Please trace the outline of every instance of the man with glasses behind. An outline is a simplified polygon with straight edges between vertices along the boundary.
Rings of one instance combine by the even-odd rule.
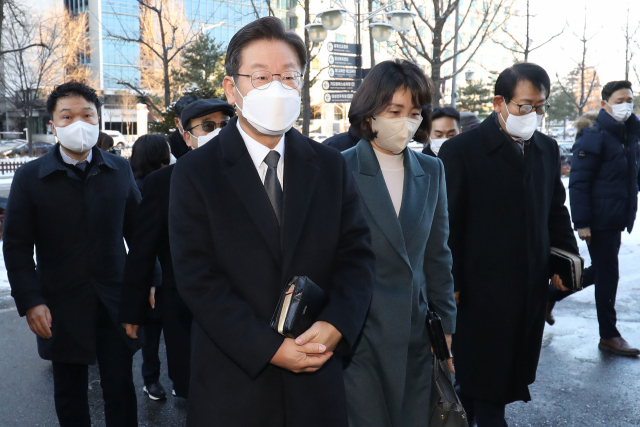
[[[555,141],[536,130],[548,107],[550,80],[545,70],[533,63],[519,63],[503,71],[496,81],[493,113],[476,128],[452,138],[443,144],[438,156],[445,165],[449,207],[450,233],[449,245],[453,256],[453,274],[458,305],[457,328],[453,343],[457,382],[460,387],[460,397],[472,424],[475,418],[478,427],[505,427],[505,405],[518,400],[531,401],[528,385],[534,383],[544,329],[549,271],[550,246],[574,253],[578,250],[565,200],[565,189],[561,180],[559,148]],[[553,276],[552,281],[557,288],[564,288],[559,276]]]
[[[254,21],[238,31],[228,44],[225,65],[227,75],[223,83],[227,100],[236,105],[239,114],[197,155],[187,155],[176,164],[171,184],[169,231],[178,291],[194,316],[192,336],[192,370],[187,425],[212,427],[245,426],[277,427],[288,426],[323,427],[347,427],[347,419],[342,358],[353,346],[363,324],[372,294],[374,261],[370,233],[360,207],[359,192],[340,152],[313,141],[291,128],[300,115],[302,75],[308,62],[305,45],[298,35],[286,31],[280,18],[266,17]],[[288,277],[305,275],[329,294],[328,302],[312,326],[296,339],[283,337],[269,326]]]
[[[153,284],[154,268],[156,256],[160,263],[162,270],[162,323],[167,351],[168,373],[173,383],[173,396],[188,398],[190,371],[190,334],[193,317],[177,291],[169,243],[168,224],[170,185],[174,165],[170,165],[150,174],[144,181],[143,199],[140,205],[138,218],[126,265],[120,310],[120,321],[126,329],[128,335],[133,338],[137,337],[138,326],[145,323],[147,312],[151,307],[150,291]],[[206,99],[195,101],[187,105],[181,113],[181,122],[184,127],[183,135],[187,144],[194,149],[194,154],[186,153],[185,158],[199,155],[201,150],[197,150],[218,134],[235,114],[232,106],[219,99]],[[165,398],[165,392],[158,381],[145,384],[145,391],[153,401]]]

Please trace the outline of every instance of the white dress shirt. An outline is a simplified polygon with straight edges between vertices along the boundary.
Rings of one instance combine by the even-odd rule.
[[[248,135],[242,128],[238,119],[237,126],[258,173],[263,184],[264,184],[265,179],[268,168],[264,160],[271,150]],[[284,140],[284,133],[274,149],[276,151],[281,155],[277,166],[277,176],[282,189],[283,188],[284,178],[284,154],[285,147]]]
[[[88,157],[84,160],[77,160],[72,158],[66,154],[62,148],[63,147],[59,147],[60,153],[63,161],[67,164],[75,166],[79,163],[85,162],[87,163],[91,163],[92,159],[92,149],[89,153]]]

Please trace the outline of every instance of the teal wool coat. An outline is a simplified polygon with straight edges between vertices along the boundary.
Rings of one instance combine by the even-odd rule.
[[[428,427],[432,363],[429,338],[425,326],[428,302],[441,317],[447,334],[452,334],[455,329],[456,308],[453,290],[452,259],[448,244],[449,228],[444,170],[441,160],[406,149],[404,155],[404,182],[403,195],[399,218],[396,213],[378,162],[370,142],[362,140],[353,148],[343,152],[349,169],[355,178],[362,200],[364,214],[371,230],[373,247],[376,258],[376,273],[372,301],[362,330],[351,357],[345,361],[345,383],[350,427]]]

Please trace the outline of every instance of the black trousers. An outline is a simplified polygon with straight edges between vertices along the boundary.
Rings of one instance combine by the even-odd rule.
[[[505,419],[505,409],[506,405],[480,401],[472,398],[464,394],[464,392],[458,388],[458,394],[461,402],[467,414],[469,426],[473,426],[473,422],[477,422],[477,427],[509,427]]]
[[[142,374],[145,385],[150,385],[158,382],[160,377],[161,362],[159,356],[159,350],[163,326],[163,322],[162,318],[148,318],[146,323],[141,328],[142,347],[141,350],[143,359],[142,368]]]
[[[167,352],[168,374],[173,383],[173,387],[178,397],[188,398],[190,370],[191,345],[190,341],[193,316],[178,293],[176,288],[168,287],[163,288],[163,324],[165,341]]]
[[[102,302],[98,301],[97,305],[96,338],[96,349],[104,401],[106,427],[137,427],[137,404],[132,371],[132,354],[107,312]],[[88,399],[88,365],[83,365],[53,362],[54,398],[56,410],[61,427],[91,427]]]
[[[617,320],[615,306],[619,277],[619,269],[618,256],[621,243],[621,232],[614,230],[591,230],[591,241],[588,247],[592,262],[591,266],[584,271],[583,288],[595,283],[595,296],[600,337],[607,339],[621,336],[616,326]],[[549,300],[559,301],[569,296],[572,292],[561,292],[550,286]]]

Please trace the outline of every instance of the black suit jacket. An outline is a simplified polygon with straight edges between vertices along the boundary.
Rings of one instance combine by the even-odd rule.
[[[369,230],[361,211],[358,191],[340,153],[308,139],[295,130],[288,131],[285,139],[284,206],[284,225],[281,233],[266,192],[233,118],[217,137],[194,154],[188,153],[176,164],[172,179],[169,218],[169,231],[178,291],[195,317],[192,335],[192,370],[188,419],[188,426],[347,426],[347,419],[340,351],[348,351],[357,339],[371,298],[374,274],[374,258]],[[344,336],[336,353],[317,373],[295,374],[269,364],[284,339],[268,326],[287,277],[304,274],[330,293],[330,302],[318,319],[332,323]]]
[[[156,256],[161,268],[162,286],[176,288],[169,243],[168,220],[170,183],[174,165],[169,165],[150,174],[144,179],[142,189],[142,201],[139,207],[136,225],[125,268],[119,318],[120,322],[139,325],[145,323],[150,306],[148,301],[150,288],[158,285],[154,278],[160,269],[156,268]]]
[[[455,290],[460,292],[455,339],[452,347],[456,358],[456,379],[466,394],[479,400],[504,404],[519,400],[530,400],[528,387],[535,379],[544,328],[549,278],[549,259],[551,245],[577,254],[578,250],[565,201],[565,189],[561,180],[559,148],[554,140],[537,131],[526,144],[524,155],[509,136],[502,130],[494,116],[490,116],[478,127],[446,141],[438,154],[445,167],[449,210],[450,231],[449,244],[453,257],[453,271]]]

